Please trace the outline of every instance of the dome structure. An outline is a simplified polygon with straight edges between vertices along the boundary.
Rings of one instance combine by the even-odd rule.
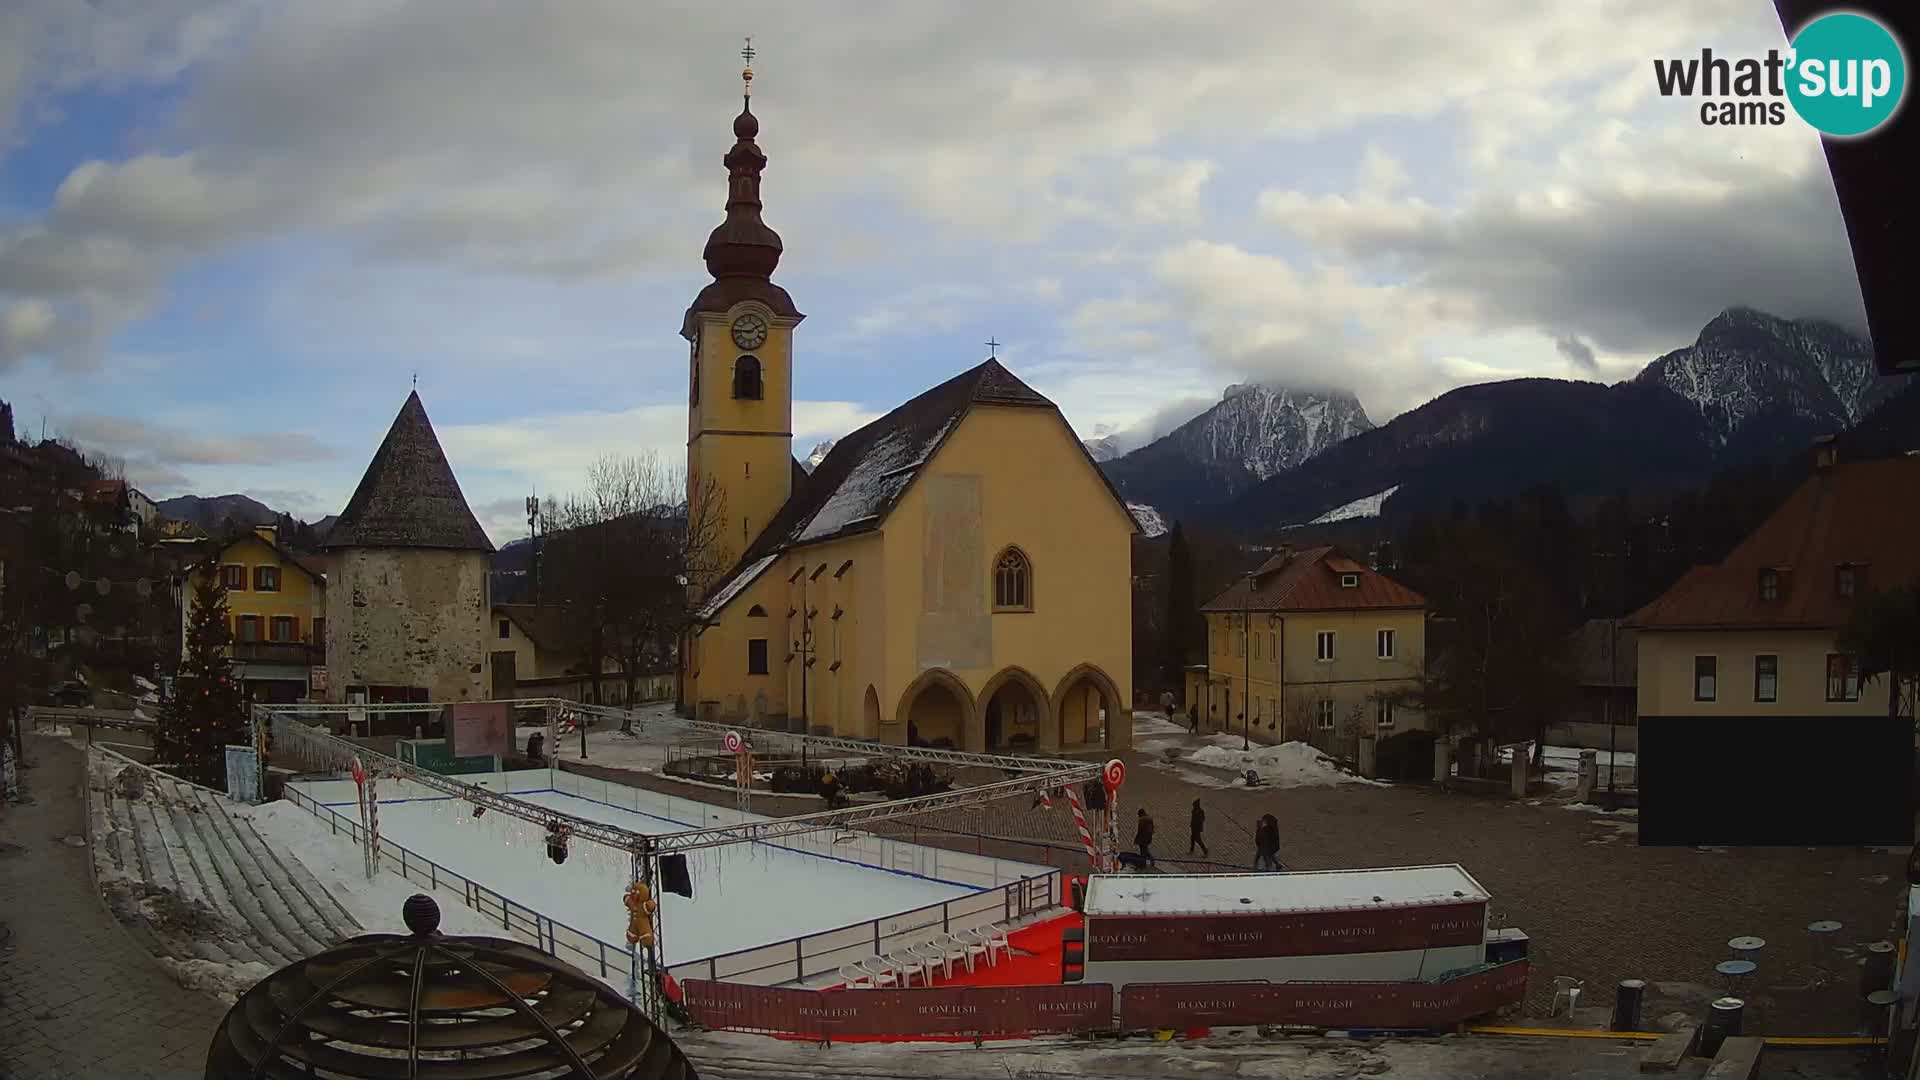
[[[333,1080],[655,1080],[695,1080],[695,1070],[669,1036],[610,986],[521,942],[489,937],[446,936],[438,933],[439,911],[432,898],[415,894],[402,909],[410,934],[366,934],[284,968],[239,997],[213,1038],[206,1062],[206,1080],[273,1080],[318,1077]]]

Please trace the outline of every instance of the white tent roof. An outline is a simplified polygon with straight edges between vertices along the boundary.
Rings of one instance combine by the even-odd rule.
[[[1275,873],[1195,875],[1107,875],[1090,878],[1084,909],[1087,916],[1241,914],[1365,910],[1485,902],[1491,897],[1459,864],[1429,866]]]

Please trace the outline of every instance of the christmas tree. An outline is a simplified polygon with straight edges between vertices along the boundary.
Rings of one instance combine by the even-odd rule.
[[[194,602],[186,637],[186,654],[180,665],[173,694],[164,707],[156,731],[156,754],[159,761],[177,766],[177,774],[192,782],[216,788],[225,788],[225,745],[248,743],[242,689],[233,675],[227,649],[230,639],[225,589],[213,573],[202,573],[195,587]]]

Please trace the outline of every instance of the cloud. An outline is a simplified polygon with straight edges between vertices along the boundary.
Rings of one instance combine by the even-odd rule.
[[[1555,347],[1565,358],[1583,372],[1592,375],[1599,373],[1594,349],[1574,336],[1564,336],[1554,340]]]
[[[262,465],[330,461],[338,456],[334,449],[303,433],[282,431],[229,435],[206,435],[134,418],[81,414],[62,417],[58,419],[59,434],[84,448],[125,459],[130,467]]]

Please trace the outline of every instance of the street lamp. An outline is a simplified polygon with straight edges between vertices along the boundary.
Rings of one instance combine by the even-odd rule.
[[[1243,603],[1242,619],[1243,639],[1243,686],[1241,718],[1243,722],[1243,752],[1250,751],[1250,713],[1248,703],[1251,696],[1250,665],[1251,650],[1250,645],[1250,621],[1251,603],[1255,582],[1255,574],[1250,570],[1245,577],[1247,587]]]

